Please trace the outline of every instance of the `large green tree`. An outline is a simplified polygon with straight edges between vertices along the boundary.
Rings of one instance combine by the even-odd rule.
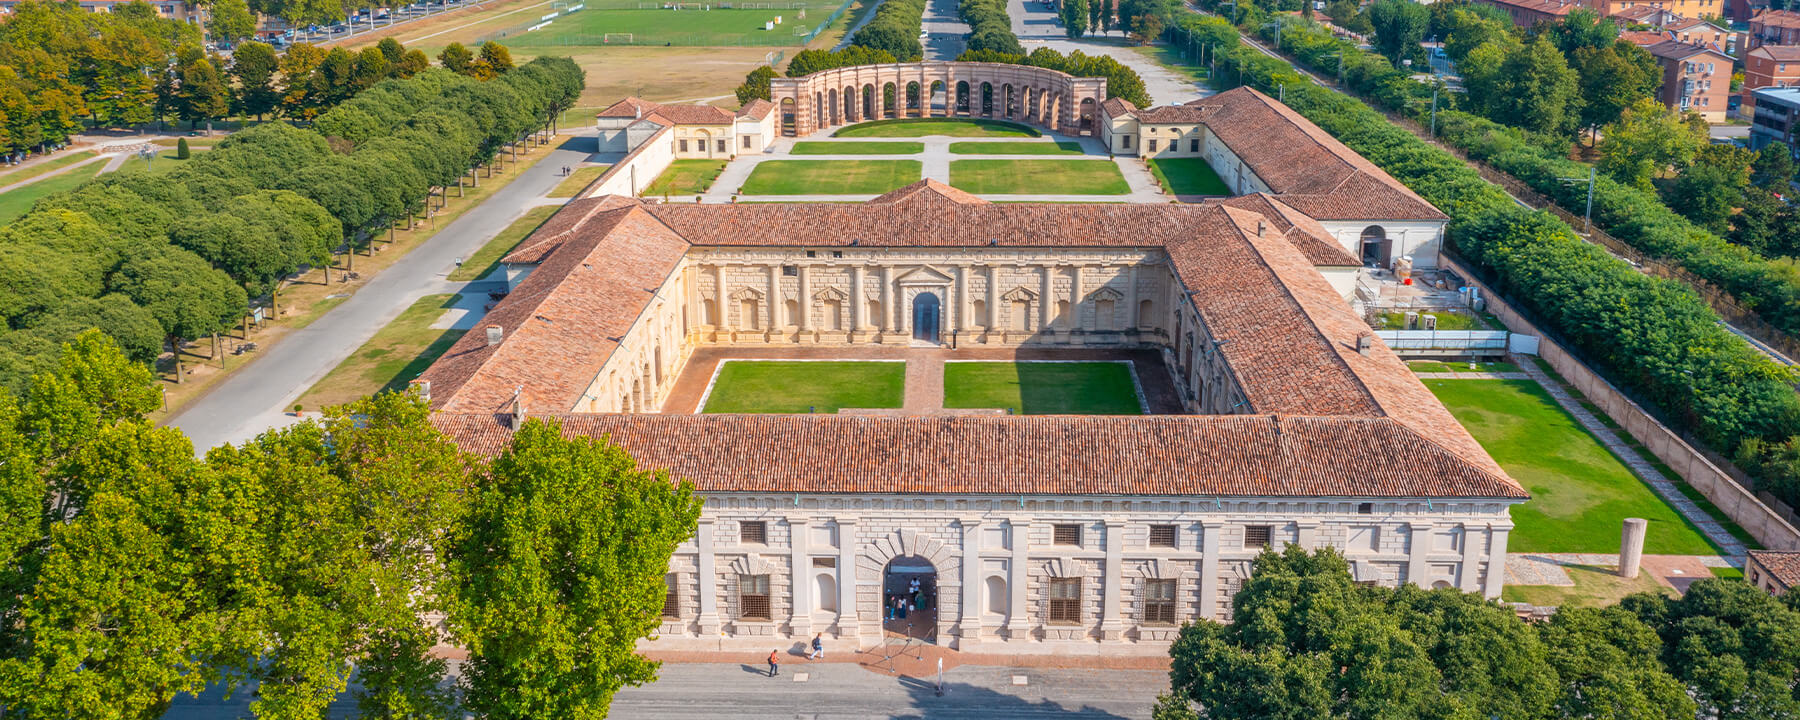
[[[1424,38],[1430,22],[1430,12],[1425,6],[1409,0],[1377,0],[1368,10],[1369,19],[1374,28],[1376,39],[1375,44],[1378,51],[1397,67],[1401,66],[1403,60],[1413,59],[1420,51],[1420,43]]]
[[[1796,697],[1796,683],[1800,678],[1800,614],[1792,606],[1743,581],[1707,579],[1691,585],[1678,600],[1658,594],[1640,594],[1626,598],[1620,606],[1657,631],[1663,663],[1682,682],[1699,707],[1699,717],[1739,720],[1800,716],[1800,697]]]
[[[238,111],[244,114],[253,115],[259,120],[266,114],[274,110],[280,98],[274,82],[276,74],[280,67],[277,55],[271,45],[253,41],[240,44],[233,53],[230,69],[231,75],[238,85],[238,90],[235,95]]]
[[[1648,52],[1630,42],[1618,41],[1609,46],[1597,48],[1583,46],[1575,49],[1571,56],[1571,64],[1579,76],[1581,104],[1579,126],[1590,130],[1590,137],[1599,128],[1617,121],[1623,112],[1643,98],[1653,98],[1663,79],[1661,67]]]
[[[1652,98],[1641,98],[1621,114],[1619,120],[1605,127],[1599,147],[1601,157],[1598,168],[1625,183],[1649,190],[1651,179],[1671,169],[1686,166],[1707,142],[1706,125],[1695,116],[1687,116],[1667,108]]]

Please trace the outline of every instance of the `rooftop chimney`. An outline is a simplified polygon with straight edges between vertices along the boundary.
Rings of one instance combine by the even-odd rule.
[[[487,341],[487,346],[492,347],[500,344],[503,338],[503,331],[500,325],[490,325],[486,327]]]
[[[1266,229],[1266,222],[1259,220],[1257,230],[1257,237],[1264,237]]]
[[[1370,353],[1374,344],[1374,334],[1367,332],[1363,332],[1357,339],[1357,352],[1366,356]]]
[[[522,386],[515,386],[515,390],[512,402],[511,411],[511,425],[512,429],[516,430],[520,428],[526,416],[526,410],[522,395]]]
[[[416,378],[409,382],[410,387],[416,392],[419,397],[427,401],[431,399],[430,390],[431,392],[431,382],[428,380]]]

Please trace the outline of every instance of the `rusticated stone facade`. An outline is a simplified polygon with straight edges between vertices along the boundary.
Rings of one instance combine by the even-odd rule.
[[[998,119],[1033,124],[1069,135],[1091,135],[1098,104],[1106,99],[1106,79],[1075,77],[1055,70],[1021,65],[967,62],[926,62],[856,66],[825,70],[798,78],[776,78],[771,81],[771,99],[781,112],[784,135],[806,135],[825,128],[883,118],[926,117],[953,117]]]

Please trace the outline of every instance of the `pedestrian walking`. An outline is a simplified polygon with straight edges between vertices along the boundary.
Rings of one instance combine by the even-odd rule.
[[[767,660],[769,667],[769,677],[774,677],[778,675],[778,661],[777,650],[772,650]]]
[[[822,659],[823,654],[822,633],[815,635],[811,643],[812,652],[808,660]]]

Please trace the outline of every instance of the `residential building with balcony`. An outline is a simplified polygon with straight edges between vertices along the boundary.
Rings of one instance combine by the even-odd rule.
[[[1800,143],[1800,138],[1796,138],[1796,129],[1800,124],[1800,87],[1768,88],[1753,91],[1755,110],[1752,117],[1749,140],[1752,149],[1759,150],[1776,141],[1784,142],[1793,147]]]
[[[1750,19],[1746,47],[1751,49],[1765,45],[1800,45],[1800,12],[1781,10],[1763,10]]]
[[[1664,81],[1659,92],[1659,100],[1670,108],[1698,113],[1708,122],[1721,122],[1725,120],[1730,98],[1730,81],[1734,60],[1716,46],[1687,44],[1673,39],[1645,47],[1662,65]]]
[[[1745,82],[1741,90],[1742,114],[1749,114],[1753,105],[1755,91],[1766,88],[1800,87],[1800,46],[1765,45],[1749,51],[1743,55]]]

